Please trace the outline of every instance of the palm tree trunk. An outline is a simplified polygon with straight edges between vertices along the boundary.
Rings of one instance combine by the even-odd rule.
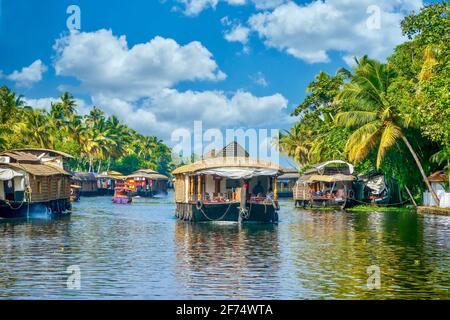
[[[402,133],[402,139],[404,143],[405,143],[412,155],[418,167],[424,181],[436,204],[439,206],[440,201],[435,192],[432,188],[424,171],[419,159],[417,155],[410,144],[407,138]]]
[[[102,159],[99,159],[99,163],[97,173],[100,173],[101,168],[102,164]]]

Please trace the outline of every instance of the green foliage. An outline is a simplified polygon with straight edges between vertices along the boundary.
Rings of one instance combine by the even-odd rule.
[[[69,164],[73,170],[94,171],[100,172],[112,169],[128,174],[140,168],[151,168],[168,175],[172,169],[171,150],[160,139],[139,134],[125,125],[114,115],[107,117],[103,111],[94,106],[86,116],[77,115],[76,108],[76,102],[71,94],[65,93],[61,96],[59,101],[50,105],[49,111],[27,107],[24,103],[22,97],[17,95],[6,87],[1,87],[0,92],[0,149],[10,149],[20,147],[35,147],[59,150],[73,155],[76,159]]]

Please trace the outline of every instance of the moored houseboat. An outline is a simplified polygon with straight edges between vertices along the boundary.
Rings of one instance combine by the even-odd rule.
[[[72,184],[77,185],[81,187],[79,190],[81,196],[85,197],[94,196],[98,196],[99,194],[98,186],[96,177],[94,173],[90,172],[74,172],[72,179]]]
[[[72,184],[70,186],[70,202],[76,202],[80,200],[80,192],[81,186]]]
[[[132,202],[131,191],[131,189],[122,181],[117,181],[116,184],[114,194],[112,198],[112,202],[118,204],[128,204]]]
[[[176,217],[181,220],[198,222],[203,221],[229,221],[273,223],[278,221],[277,176],[281,174],[280,166],[270,162],[251,158],[246,151],[244,155],[238,156],[237,150],[244,150],[240,145],[234,142],[217,153],[213,149],[204,159],[191,164],[182,166],[173,171],[175,179]]]
[[[127,176],[126,177],[126,185],[131,189],[131,193],[133,197],[141,197],[148,198],[153,197],[160,194],[167,194],[168,177],[155,171],[151,169],[140,169]]]
[[[71,209],[70,194],[71,174],[64,169],[64,159],[71,158],[71,156],[64,153],[45,149],[16,149],[18,150],[5,151],[0,153],[0,217],[5,218],[15,218],[30,217],[43,214],[49,216],[69,214]]]
[[[121,172],[113,171],[106,171],[108,172],[103,172],[99,174],[96,176],[98,189],[98,194],[101,195],[112,195],[115,193],[115,189],[117,184],[117,182],[121,182],[125,180],[125,176],[120,173]]]
[[[282,175],[279,176],[277,180],[278,188],[277,186],[278,192],[278,197],[281,198],[292,198],[293,196],[293,189],[296,183],[299,178],[299,171],[296,169],[284,169],[286,168],[282,169]]]
[[[333,160],[317,164],[300,176],[293,189],[295,206],[310,207],[331,207],[344,208],[353,204],[354,195],[353,182],[357,178],[353,175],[354,169],[352,164],[339,160]]]

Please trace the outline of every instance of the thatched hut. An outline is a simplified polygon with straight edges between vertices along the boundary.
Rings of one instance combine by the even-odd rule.
[[[44,149],[31,149],[27,150],[21,149],[17,150],[5,151],[0,153],[0,217],[19,217],[26,216],[36,211],[38,206],[44,212],[48,213],[59,214],[65,213],[71,208],[70,201],[70,186],[71,182],[70,178],[71,174],[65,170],[63,160],[71,156],[50,150],[46,150],[38,154],[32,151],[41,151]],[[51,154],[55,155],[55,159],[51,159]]]
[[[132,196],[148,197],[152,197],[159,194],[167,194],[168,182],[169,178],[166,176],[155,171],[151,169],[140,169],[127,176],[126,177],[126,184],[132,191]]]

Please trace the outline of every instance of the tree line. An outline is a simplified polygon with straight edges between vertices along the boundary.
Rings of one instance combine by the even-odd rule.
[[[0,90],[0,150],[6,150],[23,147],[31,147],[51,149],[65,152],[75,157],[68,163],[72,170],[77,171],[98,172],[116,170],[124,174],[128,174],[140,168],[150,168],[167,175],[172,169],[171,149],[156,137],[141,135],[120,121],[115,115],[107,116],[102,110],[95,106],[85,115],[79,115],[76,109],[77,103],[73,96],[67,92],[62,95],[57,102],[51,103],[48,110],[33,108],[27,105],[25,99],[4,85]]]
[[[409,188],[418,198],[425,186],[437,200],[426,177],[435,170],[443,168],[448,172],[450,160],[450,76],[449,36],[450,32],[449,9],[449,1],[424,6],[419,13],[413,13],[402,20],[401,24],[402,32],[409,39],[396,47],[385,63],[378,61],[367,56],[356,58],[351,70],[341,68],[333,75],[321,71],[307,87],[308,96],[295,108],[291,115],[300,117],[292,128],[281,133],[279,144],[281,151],[294,158],[302,170],[315,163],[332,159],[347,160],[356,164],[359,172],[365,173],[376,170],[384,173],[386,177],[396,179],[402,187]]]

